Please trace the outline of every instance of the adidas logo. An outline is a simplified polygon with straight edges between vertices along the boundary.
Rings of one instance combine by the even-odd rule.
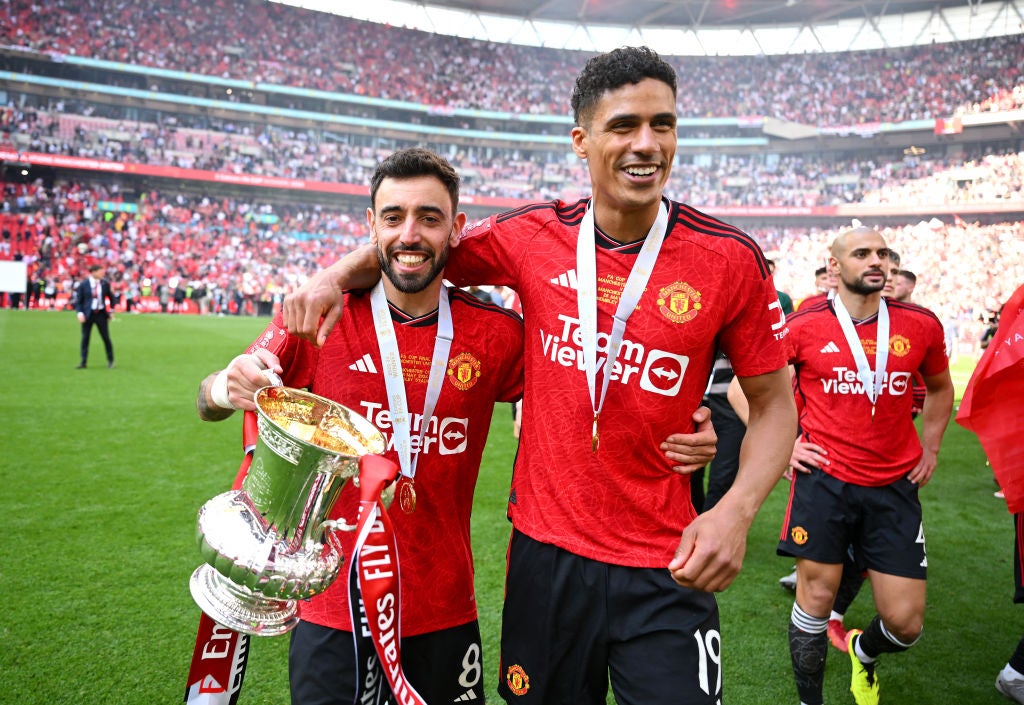
[[[555,285],[567,288],[578,289],[578,283],[577,274],[575,269],[571,269],[551,279],[549,282]]]
[[[348,369],[355,371],[376,374],[379,372],[376,368],[370,355],[367,353],[354,363],[350,365]]]
[[[837,344],[833,341],[829,341],[820,351],[822,353],[836,353],[841,352]]]
[[[466,702],[473,701],[477,699],[476,693],[471,689],[458,698],[457,698],[452,702]]]

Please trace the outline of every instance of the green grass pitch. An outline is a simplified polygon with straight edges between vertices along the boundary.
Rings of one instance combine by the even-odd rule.
[[[76,370],[80,328],[71,312],[0,311],[0,358],[9,376],[0,412],[0,513],[4,537],[0,545],[0,583],[6,603],[0,626],[0,703],[174,703],[182,700],[198,615],[188,591],[188,577],[200,561],[193,534],[196,511],[203,502],[229,487],[239,460],[239,418],[212,425],[198,421],[193,402],[199,379],[225,364],[263,329],[267,319],[121,314],[111,326],[118,367],[106,370],[101,343],[95,333],[89,370]],[[992,685],[1024,629],[1024,609],[1012,605],[1012,522],[1003,502],[993,498],[994,483],[976,438],[953,423],[947,434],[934,480],[923,490],[930,569],[926,627],[921,642],[906,654],[882,657],[880,672],[883,703],[994,705],[1005,702]],[[744,571],[720,599],[724,640],[725,704],[797,703],[785,636],[793,597],[776,583],[792,564],[774,554],[787,488],[783,482],[770,496],[752,527]],[[473,526],[488,702],[499,702],[495,690],[505,544],[509,529],[503,508],[514,450],[508,405],[498,406],[478,488]],[[241,703],[287,704],[287,638],[255,638]],[[831,649],[826,674],[826,702],[849,703],[847,658]],[[849,625],[863,626],[873,613],[867,588],[846,617]],[[970,374],[970,360],[960,362],[953,371],[961,388]]]

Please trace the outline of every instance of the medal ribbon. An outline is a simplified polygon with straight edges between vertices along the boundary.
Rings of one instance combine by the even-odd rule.
[[[856,332],[852,319],[841,298],[838,294],[833,300],[834,308],[848,345],[852,352],[857,368],[857,375],[872,406],[872,417],[874,413],[874,408],[884,383],[889,347],[890,321],[885,299],[880,297],[879,302],[874,374],[872,379],[872,373],[862,344]]]
[[[395,329],[381,279],[372,290],[370,300],[381,357],[390,412],[392,419],[394,444],[397,451],[402,475],[412,480],[415,475],[419,457],[419,452],[412,458],[410,432],[411,422]],[[422,447],[422,440],[440,393],[445,374],[453,336],[453,327],[447,288],[442,285],[439,297],[437,329],[417,446]]]
[[[596,452],[598,441],[598,419],[604,404],[613,367],[617,359],[628,320],[635,309],[646,287],[664,240],[668,223],[668,214],[664,201],[660,205],[658,215],[647,236],[631,270],[614,315],[600,395],[596,395],[597,355],[597,282],[595,229],[592,199],[580,225],[577,244],[577,298],[584,365],[594,418],[592,450]]]
[[[406,679],[401,662],[401,592],[398,550],[391,521],[381,498],[381,491],[396,477],[398,469],[393,462],[380,456],[368,455],[360,458],[360,504],[356,543],[350,564],[350,599],[350,606],[357,659],[357,701],[362,702],[384,703],[388,698],[388,687],[401,705],[426,705],[424,700]],[[359,648],[368,639],[372,641],[376,659],[366,659],[366,648]]]

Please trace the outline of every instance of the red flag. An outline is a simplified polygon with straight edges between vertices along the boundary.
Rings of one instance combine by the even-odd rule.
[[[1012,514],[1024,511],[1024,442],[1020,441],[1024,428],[1024,284],[1014,292],[1002,310],[998,329],[981,358],[969,382],[956,417],[957,423],[977,434],[1006,498],[1008,509]]]
[[[938,135],[953,134],[959,134],[963,132],[963,127],[962,118],[957,116],[949,118],[936,118],[934,125],[934,134]]]

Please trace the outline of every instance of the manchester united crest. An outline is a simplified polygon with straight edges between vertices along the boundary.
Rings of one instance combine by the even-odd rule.
[[[506,682],[510,690],[514,695],[521,696],[525,694],[530,689],[529,677],[520,665],[516,664],[508,668],[506,674]]]
[[[481,374],[481,362],[468,352],[463,352],[449,360],[447,371],[447,378],[458,390],[465,391],[474,386]]]
[[[798,526],[793,528],[791,531],[791,536],[794,542],[798,545],[804,545],[808,539],[808,532],[802,527]]]
[[[657,302],[660,312],[671,321],[678,323],[683,323],[693,319],[698,313],[701,308],[701,293],[685,282],[676,282],[671,285],[660,290]]]
[[[895,335],[890,338],[889,345],[890,352],[897,357],[904,357],[911,351],[911,344],[909,339],[902,335]]]
[[[898,334],[890,337],[889,342],[889,351],[894,355],[898,357],[904,357],[911,351],[911,342],[907,337]],[[871,339],[861,339],[861,343],[865,353],[868,357],[876,355],[877,344],[875,340]]]

